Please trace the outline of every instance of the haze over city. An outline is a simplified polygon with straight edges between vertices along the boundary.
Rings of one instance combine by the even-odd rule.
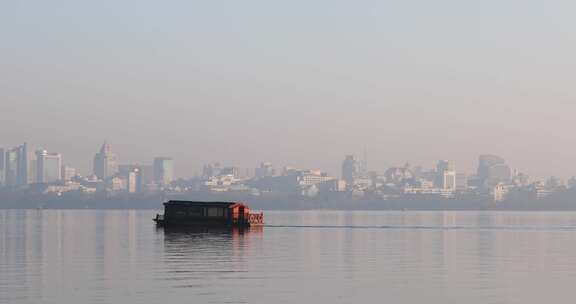
[[[177,176],[188,177],[201,170],[203,164],[217,161],[252,168],[262,161],[325,170],[337,176],[343,155],[352,153],[360,155],[366,146],[371,169],[378,170],[408,162],[432,167],[438,159],[452,159],[462,171],[475,172],[477,155],[487,152],[503,156],[513,166],[535,177],[558,176],[566,178],[576,174],[573,114],[576,110],[573,67],[576,63],[572,14],[576,5],[568,1],[484,1],[472,4],[459,1],[326,1],[281,3],[264,1],[230,3],[189,1],[104,1],[89,3],[73,1],[6,1],[0,5],[0,113],[9,113],[0,119],[0,147],[10,147],[25,141],[66,155],[66,162],[87,174],[91,171],[91,156],[106,139],[123,159],[141,163],[156,155],[169,155],[178,160]]]
[[[576,275],[576,55],[576,1],[495,0],[473,1],[451,0],[295,0],[291,1],[103,0],[0,0],[0,304],[121,303],[289,303],[516,304],[571,303]]]

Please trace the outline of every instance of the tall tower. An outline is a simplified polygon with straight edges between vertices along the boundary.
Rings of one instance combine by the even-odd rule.
[[[142,174],[141,169],[137,166],[133,166],[129,171],[127,177],[127,186],[126,190],[130,193],[137,193],[142,191],[143,184],[142,181]]]
[[[26,143],[22,144],[22,145],[15,148],[16,152],[17,163],[16,184],[19,185],[26,185],[29,183],[28,176],[29,159],[27,147]]]
[[[493,186],[500,182],[509,182],[511,178],[511,169],[506,163],[504,159],[498,156],[494,155],[479,155],[479,164],[477,172],[478,177],[483,184],[486,185]]]
[[[455,191],[456,189],[456,174],[454,162],[446,160],[440,160],[437,165],[436,172],[436,182],[435,180],[436,187],[446,190]]]
[[[359,163],[357,159],[352,155],[346,155],[344,160],[342,164],[342,178],[346,183],[348,188],[352,187],[354,183],[354,179],[358,176],[359,170]]]
[[[6,150],[5,155],[5,186],[16,186],[17,184],[18,167],[17,148]]]
[[[275,171],[273,167],[272,163],[268,162],[262,162],[260,165],[260,167],[255,169],[255,175],[257,178],[261,178],[265,177],[274,176],[275,172],[273,171]]]
[[[9,149],[5,151],[2,156],[4,160],[3,164],[4,168],[4,185],[9,186],[21,186],[29,184],[29,178],[30,158],[28,154],[27,145],[26,143],[22,144],[22,145]]]
[[[4,186],[5,184],[5,152],[3,148],[0,148],[0,187]]]
[[[153,170],[154,172],[154,181],[159,185],[169,185],[172,181],[174,177],[174,166],[172,158],[164,157],[156,157],[154,160]]]
[[[94,160],[94,173],[99,179],[104,180],[108,179],[118,173],[118,159],[116,155],[112,153],[110,145],[105,142],[102,146],[99,152],[95,155]]]
[[[36,183],[52,183],[57,182],[62,180],[62,158],[60,154],[56,153],[49,153],[45,150],[38,150],[36,153]]]

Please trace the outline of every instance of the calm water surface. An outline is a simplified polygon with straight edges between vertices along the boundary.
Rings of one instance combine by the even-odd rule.
[[[248,231],[167,231],[156,228],[151,220],[154,211],[31,210],[0,210],[0,303],[324,303],[573,303],[576,289],[576,213],[450,212],[266,212],[266,228]]]

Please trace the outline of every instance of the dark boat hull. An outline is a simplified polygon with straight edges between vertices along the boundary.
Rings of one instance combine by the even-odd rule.
[[[165,227],[169,226],[170,227],[244,227],[259,226],[254,224],[246,223],[241,224],[239,223],[230,223],[203,221],[199,222],[185,221],[168,221],[161,219],[153,219],[158,226]]]

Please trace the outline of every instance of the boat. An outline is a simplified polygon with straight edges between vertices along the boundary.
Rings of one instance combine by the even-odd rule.
[[[244,227],[259,226],[263,225],[263,213],[250,213],[250,209],[245,203],[237,202],[219,202],[197,201],[171,200],[164,203],[164,215],[157,214],[154,220],[158,226],[210,226],[233,227]]]

